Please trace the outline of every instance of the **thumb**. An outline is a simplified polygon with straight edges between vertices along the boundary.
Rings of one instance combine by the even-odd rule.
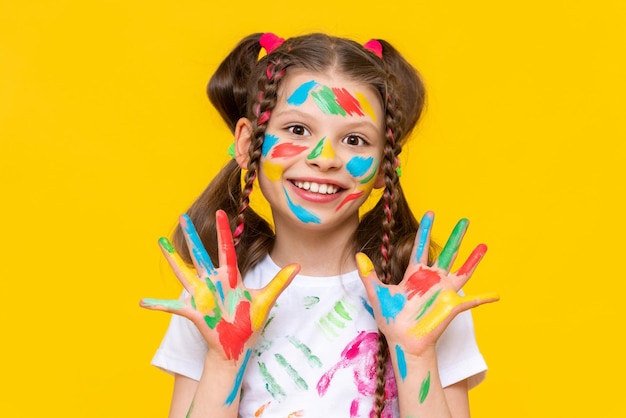
[[[300,270],[299,264],[292,264],[281,269],[275,277],[262,289],[256,294],[252,301],[250,314],[252,326],[254,330],[258,330],[262,326],[266,319],[271,308],[279,296],[290,283]]]

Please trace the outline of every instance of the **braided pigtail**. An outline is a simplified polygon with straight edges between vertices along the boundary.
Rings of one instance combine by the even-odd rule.
[[[279,58],[273,59],[268,59],[269,63],[258,81],[258,94],[257,99],[252,105],[252,112],[254,116],[247,170],[244,179],[244,185],[237,210],[236,225],[234,235],[235,244],[238,245],[244,237],[248,236],[254,239],[258,232],[244,234],[244,230],[250,229],[250,222],[256,214],[250,207],[250,196],[258,174],[262,150],[262,146],[272,109],[276,106],[278,85],[286,71]],[[248,253],[254,253],[254,248],[249,248]],[[242,254],[243,258],[250,255]]]
[[[243,38],[240,42],[221,63],[209,81],[207,88],[208,97],[230,130],[234,132],[238,120],[248,115],[249,100],[248,100],[250,80],[258,61],[258,57],[261,47],[258,41],[263,34],[253,34]],[[215,213],[219,209],[225,210],[231,220],[231,228],[236,229],[238,223],[242,198],[241,169],[235,160],[230,160],[189,208],[187,212],[197,230],[201,240],[211,258],[215,261],[219,260],[217,247]],[[272,229],[266,221],[252,210],[248,209],[245,214],[245,222],[252,235],[245,243],[239,238],[237,249],[237,258],[240,271],[243,275],[266,254],[273,244],[274,236]],[[192,264],[182,230],[178,224],[173,234],[172,243],[185,262]],[[251,183],[243,200],[247,202],[251,187]]]

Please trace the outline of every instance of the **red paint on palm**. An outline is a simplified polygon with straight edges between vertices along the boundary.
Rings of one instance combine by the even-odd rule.
[[[219,337],[220,342],[228,359],[238,360],[243,350],[245,344],[252,334],[252,330],[250,316],[250,303],[247,301],[242,301],[237,307],[234,320],[232,323],[223,320],[218,323],[216,327]]]
[[[420,267],[419,270],[409,277],[406,284],[407,294],[409,299],[416,295],[422,296],[435,285],[442,281],[438,272]]]

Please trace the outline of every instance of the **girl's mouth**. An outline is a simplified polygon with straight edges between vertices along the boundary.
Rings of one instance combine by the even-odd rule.
[[[324,194],[330,195],[335,194],[341,190],[338,186],[330,184],[320,183],[308,181],[291,181],[297,188],[313,193]]]

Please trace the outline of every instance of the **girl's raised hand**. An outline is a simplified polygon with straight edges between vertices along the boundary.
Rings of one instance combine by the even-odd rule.
[[[218,350],[224,358],[239,362],[241,354],[246,350],[246,356],[260,332],[275,301],[300,269],[298,265],[292,264],[282,269],[265,288],[256,290],[246,288],[242,282],[242,278],[237,266],[236,255],[227,214],[220,210],[216,214],[219,256],[219,267],[215,268],[198,235],[188,215],[181,216],[180,221],[195,269],[188,267],[165,237],[158,240],[162,251],[177,277],[189,294],[184,300],[141,299],[140,306],[150,309],[168,312],[186,317],[194,323],[208,344],[210,350]]]
[[[379,329],[384,333],[390,346],[400,344],[408,354],[420,355],[427,347],[433,347],[442,333],[455,316],[461,312],[500,299],[496,293],[490,293],[473,296],[461,296],[457,293],[469,279],[487,250],[486,245],[481,244],[477,246],[459,270],[454,273],[449,271],[456,257],[468,224],[467,219],[462,219],[458,222],[434,266],[428,266],[428,251],[434,214],[428,211],[422,219],[416,237],[410,262],[402,281],[397,285],[385,285],[379,279],[369,258],[363,253],[356,254],[359,272],[367,291]]]

